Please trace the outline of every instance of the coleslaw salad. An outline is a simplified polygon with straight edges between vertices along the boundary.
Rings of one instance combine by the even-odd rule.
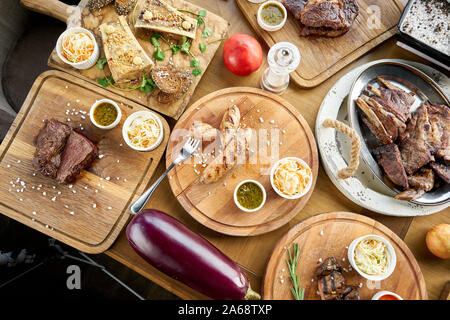
[[[60,35],[57,41],[56,48],[58,56],[63,62],[72,66],[78,69],[87,69],[94,66],[99,56],[99,48],[94,36],[89,30],[79,27],[74,27],[68,29]]]
[[[123,137],[126,143],[132,148],[139,151],[149,151],[154,149],[161,143],[163,136],[163,126],[158,116],[152,112],[148,111],[138,111],[129,116],[126,120],[123,126]]]
[[[273,189],[281,196],[288,199],[296,199],[301,197],[308,192],[312,184],[312,172],[308,164],[300,158],[292,157],[289,157],[278,160],[271,169],[270,179]]]
[[[362,276],[369,280],[380,281],[389,277],[394,271],[396,263],[396,256],[395,251],[391,244],[383,237],[376,235],[367,235],[353,240],[348,249],[348,259],[353,268]]]

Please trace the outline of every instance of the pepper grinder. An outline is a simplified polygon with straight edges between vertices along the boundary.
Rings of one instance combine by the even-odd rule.
[[[265,70],[261,79],[261,88],[281,95],[286,89],[289,83],[289,73],[293,71],[298,67],[301,58],[300,53],[297,47],[291,43],[287,42],[279,42],[272,46],[268,53],[268,61],[269,67]]]

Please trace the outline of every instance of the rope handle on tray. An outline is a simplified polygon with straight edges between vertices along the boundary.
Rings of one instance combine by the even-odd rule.
[[[353,128],[351,128],[342,122],[337,120],[327,119],[323,122],[323,126],[329,128],[333,128],[347,135],[351,140],[350,164],[346,168],[339,170],[338,175],[339,179],[346,179],[352,176],[356,171],[359,165],[359,156],[361,144],[360,137]]]

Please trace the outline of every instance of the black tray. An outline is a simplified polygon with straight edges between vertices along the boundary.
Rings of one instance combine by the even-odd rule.
[[[421,41],[402,31],[401,27],[405,19],[409,12],[412,5],[415,0],[409,0],[403,12],[399,22],[397,26],[399,35],[403,42],[440,62],[446,65],[446,66],[450,66],[450,56],[440,51],[439,51],[425,43]]]

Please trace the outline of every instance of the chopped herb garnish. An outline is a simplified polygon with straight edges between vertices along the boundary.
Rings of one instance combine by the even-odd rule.
[[[207,38],[212,35],[212,30],[208,27],[206,25],[202,33],[202,38]]]
[[[207,13],[207,11],[205,10],[200,10],[197,15],[201,17],[205,17]]]
[[[197,67],[198,68],[193,69],[192,72],[193,75],[196,76],[200,75],[202,72],[202,70],[201,69]]]
[[[105,58],[102,58],[98,59],[98,60],[96,64],[98,68],[98,69],[102,70],[104,69],[104,65],[107,63],[107,59]]]
[[[182,44],[180,48],[181,52],[188,54],[191,54],[190,51],[191,42],[189,40],[188,41],[186,36],[184,36],[182,37],[183,41]]]
[[[190,66],[194,68],[199,66],[199,61],[195,59],[193,59],[192,61],[191,59]]]
[[[158,40],[162,37],[162,35],[158,33],[154,33],[150,38],[150,40],[153,46],[158,47],[160,47],[160,44]]]
[[[153,57],[154,55],[155,60],[159,61],[163,61],[165,57],[165,56],[164,52],[159,48],[161,47],[157,47],[156,52],[155,50]]]
[[[203,54],[206,50],[206,44],[205,44],[201,42],[200,41],[199,45],[200,50]]]
[[[146,78],[144,74],[143,79],[140,85],[140,90],[145,93],[151,92],[156,86],[156,85],[152,79],[150,78]]]

